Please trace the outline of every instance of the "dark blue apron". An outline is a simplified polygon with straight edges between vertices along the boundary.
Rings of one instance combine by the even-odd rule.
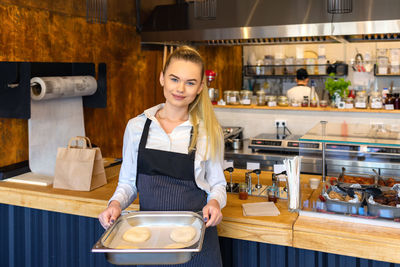
[[[207,204],[207,196],[205,192],[197,186],[195,179],[194,168],[195,150],[187,154],[159,150],[146,148],[147,139],[151,120],[147,118],[142,134],[139,146],[137,164],[137,176],[136,183],[139,194],[140,211],[201,211],[203,207]],[[184,264],[165,266],[194,267],[199,267],[208,266],[217,267],[222,265],[218,236],[216,227],[207,227],[201,252],[197,253],[190,261]]]

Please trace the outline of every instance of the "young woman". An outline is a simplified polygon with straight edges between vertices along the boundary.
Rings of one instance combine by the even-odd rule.
[[[204,63],[202,58],[196,50],[187,46],[183,46],[175,50],[168,58],[163,70],[160,74],[160,79],[166,102],[146,110],[140,115],[130,120],[127,125],[124,136],[123,151],[123,159],[118,186],[108,205],[107,209],[98,216],[103,228],[107,228],[117,219],[121,212],[133,202],[139,192],[140,211],[202,211],[206,227],[205,237],[202,250],[187,263],[179,266],[222,266],[217,231],[215,226],[222,220],[221,209],[226,205],[226,182],[222,167],[224,142],[221,128],[216,118],[205,86],[204,75]]]

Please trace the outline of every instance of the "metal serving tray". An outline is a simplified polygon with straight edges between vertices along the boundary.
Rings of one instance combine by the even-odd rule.
[[[173,211],[169,212],[159,211],[161,212],[131,212],[121,215],[115,223],[108,229],[103,234],[93,247],[91,252],[100,253],[105,253],[107,259],[110,263],[118,265],[144,265],[149,264],[153,265],[164,264],[180,264],[189,261],[194,254],[201,251],[205,232],[205,225],[201,215],[193,212],[177,212]],[[195,238],[191,241],[187,243],[178,243],[183,248],[166,248],[174,243],[169,237],[171,230],[177,226],[193,226],[197,231]],[[122,236],[129,228],[137,226],[148,227],[152,233],[150,239],[141,243],[131,243],[124,240]]]
[[[382,217],[383,218],[393,219],[394,218],[400,218],[400,208],[395,207],[391,206],[384,205],[378,204],[372,204],[368,202],[367,201],[368,211],[369,215]]]
[[[358,182],[351,183],[353,182],[346,182],[344,176],[347,176],[356,178],[360,178],[360,180],[363,180],[373,182],[371,183],[361,183],[359,184],[363,187],[367,187],[374,186],[375,182],[375,175],[373,174],[367,174],[349,173],[341,173],[338,178],[338,180],[341,184],[346,185],[356,184]]]
[[[400,208],[392,206],[384,205],[378,203],[374,204],[373,204],[368,201],[367,200],[368,211],[369,215],[373,216],[377,216],[383,218],[391,219],[396,218],[400,218]],[[368,195],[368,200],[370,196],[371,195]]]
[[[360,202],[354,203],[345,201],[335,200],[330,199],[326,198],[326,206],[328,211],[347,214],[358,214],[360,208],[362,204],[364,196],[364,193],[362,193],[362,198]],[[327,195],[333,189],[329,188],[327,191]]]

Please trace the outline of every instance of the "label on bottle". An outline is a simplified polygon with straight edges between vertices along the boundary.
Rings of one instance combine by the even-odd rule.
[[[269,101],[268,104],[269,107],[275,107],[277,105],[276,101]]]
[[[385,110],[394,110],[394,105],[392,104],[386,104],[385,106]]]
[[[355,105],[356,108],[366,108],[366,103],[364,102],[356,102]]]

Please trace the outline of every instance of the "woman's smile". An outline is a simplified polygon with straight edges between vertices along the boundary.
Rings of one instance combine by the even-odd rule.
[[[160,78],[160,82],[163,87],[165,97],[167,106],[171,105],[177,108],[183,108],[187,110],[190,103],[192,103],[196,97],[201,91],[203,85],[202,80],[201,65],[192,62],[179,59],[173,59],[170,64],[166,70],[165,73],[161,73]]]

